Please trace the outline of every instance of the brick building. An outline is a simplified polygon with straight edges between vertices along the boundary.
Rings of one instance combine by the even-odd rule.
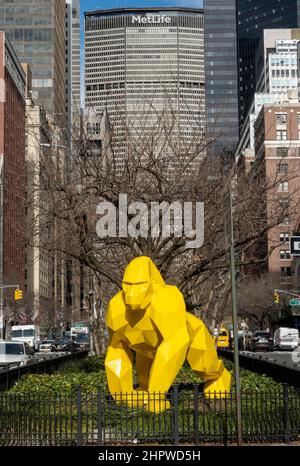
[[[289,244],[289,237],[298,230],[300,210],[300,104],[296,99],[279,105],[267,105],[263,106],[254,125],[255,137],[255,163],[252,168],[256,170],[259,165],[262,175],[262,181],[271,188],[265,190],[265,199],[261,199],[266,205],[266,220],[268,224],[279,223],[269,230],[266,236],[266,247],[269,252],[274,248],[268,259],[268,272],[279,273],[283,280],[290,281],[289,277],[293,276],[293,260],[290,255]]]
[[[0,31],[0,283],[17,284],[22,288],[24,284],[24,241],[25,219],[25,101],[24,97],[25,87],[25,74],[12,47],[4,33]],[[13,294],[12,290],[0,291],[0,324],[2,328],[10,313],[9,309]]]

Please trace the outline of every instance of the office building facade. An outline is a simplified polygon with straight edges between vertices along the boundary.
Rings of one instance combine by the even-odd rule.
[[[24,291],[24,252],[25,238],[24,234],[25,228],[25,95],[25,74],[15,53],[5,34],[0,31],[0,283],[18,285]],[[0,320],[1,334],[10,316],[11,310],[10,306],[13,302],[13,289],[0,289]]]
[[[121,134],[121,122],[125,120],[129,124],[138,127],[142,126],[146,132],[152,128],[157,118],[157,112],[162,112],[168,102],[176,115],[180,130],[186,141],[190,141],[196,128],[200,132],[204,131],[205,119],[205,110],[204,106],[205,88],[203,10],[176,8],[166,8],[132,9],[128,8],[85,13],[85,85],[86,107],[91,107],[101,115],[106,108],[115,134]],[[125,156],[121,135],[115,142],[120,159]]]
[[[81,104],[80,95],[80,5],[79,0],[66,0],[66,111],[68,118],[70,131],[79,121]]]
[[[253,158],[254,144],[254,124],[262,106],[291,102],[292,99],[295,104],[299,101],[299,88],[298,84],[300,75],[299,62],[300,29],[265,29],[258,49],[256,53],[256,62],[260,72],[256,85],[257,89],[253,97],[252,103],[247,116],[244,121],[241,130],[240,140],[236,150],[236,158],[240,157],[246,149],[247,155]]]
[[[26,229],[27,239],[25,251],[26,255],[25,266],[25,282],[26,302],[30,313],[28,317],[31,322],[39,323],[44,330],[52,323],[53,309],[53,271],[54,265],[53,254],[47,251],[47,245],[53,243],[54,238],[51,231],[47,226],[47,220],[44,213],[48,206],[47,193],[47,180],[43,175],[42,167],[45,159],[49,157],[49,151],[48,147],[51,143],[51,124],[43,107],[34,103],[30,95],[30,76],[28,76],[28,68],[25,68],[28,84],[26,95],[26,190],[27,203],[26,216],[27,225]]]
[[[238,51],[239,82],[240,123],[242,124],[249,111],[255,90],[260,71],[256,66],[256,52],[263,34],[263,29],[295,28],[299,27],[300,15],[300,0],[282,0],[274,2],[274,0],[237,0],[237,29]]]
[[[2,0],[0,7],[0,30],[5,31],[16,52],[20,61],[30,65],[32,73],[32,97],[36,103],[45,107],[48,112],[54,115],[59,116],[64,120],[65,113],[66,57],[66,27],[65,23],[66,9],[65,0],[51,0],[47,1],[25,0]]]
[[[234,150],[238,141],[239,134],[238,121],[238,81],[237,58],[236,11],[236,0],[204,0],[204,7],[205,39],[205,75],[207,128],[208,132],[215,140],[213,147],[214,151],[220,153]]]
[[[260,67],[256,56],[258,47],[262,38],[264,29],[291,28],[299,28],[300,20],[300,0],[229,0],[204,0],[205,28],[206,95],[207,122],[209,131],[219,135],[218,150],[235,148],[239,138],[239,133],[249,112],[260,75]],[[226,109],[228,109],[228,120]]]
[[[266,235],[266,246],[269,253],[268,262],[268,272],[277,273],[284,279],[292,276],[294,266],[289,247],[289,237],[299,229],[299,210],[300,190],[299,167],[300,143],[300,102],[289,101],[278,105],[263,105],[254,125],[255,139],[255,158],[259,166],[263,166],[266,185],[271,180],[276,180],[272,189],[266,190],[265,198],[266,212],[266,219],[270,224],[279,216],[279,221],[277,226],[270,229]]]

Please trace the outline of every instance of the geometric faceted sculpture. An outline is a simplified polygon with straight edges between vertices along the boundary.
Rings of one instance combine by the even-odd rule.
[[[231,376],[224,366],[222,361],[218,359],[213,339],[202,321],[186,311],[185,303],[182,294],[177,287],[166,285],[160,273],[150,258],[143,256],[132,260],[127,267],[124,274],[121,291],[112,298],[109,304],[106,320],[110,338],[105,360],[106,375],[110,392],[116,401],[122,401],[131,406],[143,406],[152,413],[166,410],[170,405],[165,396],[186,358],[190,365],[206,382],[204,388],[205,396],[225,396],[230,389]],[[139,385],[139,389],[133,390],[133,356],[135,352],[136,370]]]

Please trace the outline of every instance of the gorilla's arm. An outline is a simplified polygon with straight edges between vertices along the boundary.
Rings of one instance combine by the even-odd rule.
[[[105,360],[105,367],[110,393],[132,392],[133,388],[132,367],[132,354],[127,345],[123,336],[127,323],[125,317],[125,306],[122,297],[122,293],[120,292],[111,300],[108,309],[106,319],[107,326],[109,330],[110,338]]]
[[[123,342],[117,333],[113,333],[107,350],[105,361],[105,366],[109,389],[112,394],[117,393],[126,392],[131,393],[133,390],[132,363],[132,353],[129,349],[124,341]]]

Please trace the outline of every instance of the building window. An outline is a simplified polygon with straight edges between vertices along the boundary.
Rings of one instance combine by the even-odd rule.
[[[280,233],[280,242],[283,243],[289,242],[289,233]]]
[[[282,158],[286,156],[287,156],[288,152],[288,147],[277,147],[276,150],[276,156]],[[299,149],[300,151],[300,148]]]
[[[283,260],[289,260],[291,259],[290,252],[291,251],[285,250],[280,250],[280,259]]]
[[[280,182],[278,186],[278,192],[288,192],[288,181],[283,181],[285,182]]]
[[[279,201],[279,205],[281,209],[287,209],[289,206],[289,200],[287,199],[280,199]]]
[[[286,277],[290,277],[291,275],[291,267],[282,267],[280,268],[281,276]]]
[[[276,132],[277,136],[277,140],[286,140],[287,138],[287,131],[285,130],[277,130]]]
[[[280,223],[283,225],[289,225],[289,216],[285,216],[281,219]]]
[[[287,119],[287,114],[285,113],[277,113],[276,116],[276,124],[279,125],[286,125]]]
[[[288,164],[279,164],[277,165],[278,169],[278,174],[287,174],[288,172]]]

